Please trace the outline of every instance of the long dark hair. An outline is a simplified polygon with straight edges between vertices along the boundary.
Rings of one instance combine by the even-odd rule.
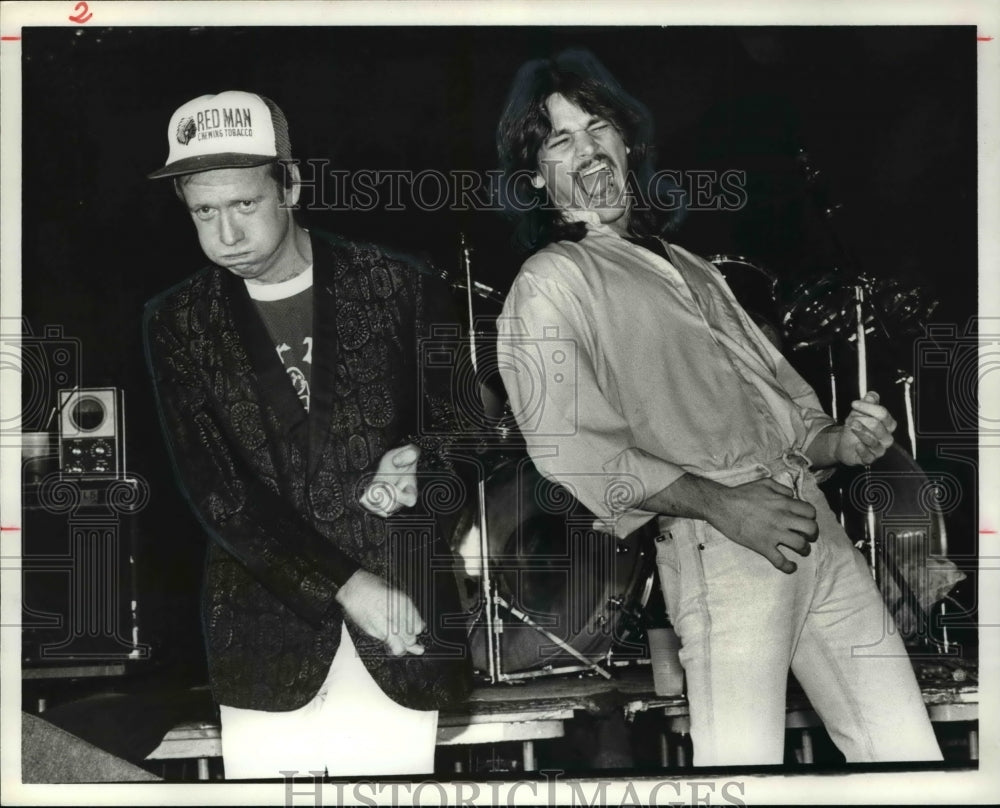
[[[521,67],[514,79],[497,130],[497,147],[502,173],[500,193],[506,215],[515,222],[515,241],[525,250],[534,251],[553,241],[565,240],[578,241],[585,235],[586,227],[582,222],[566,222],[561,211],[548,203],[546,188],[534,188],[531,181],[538,169],[538,151],[552,130],[545,103],[552,94],[559,94],[589,114],[605,119],[616,128],[629,148],[627,170],[633,202],[629,220],[629,230],[637,236],[657,236],[669,229],[673,221],[647,199],[653,175],[653,121],[648,109],[625,91],[608,70],[587,50],[570,48],[550,58],[532,60]]]

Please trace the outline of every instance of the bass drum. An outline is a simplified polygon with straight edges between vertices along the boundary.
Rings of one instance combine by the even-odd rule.
[[[655,521],[622,540],[593,528],[593,517],[566,488],[545,480],[528,457],[502,463],[486,480],[486,517],[490,576],[499,595],[514,608],[592,662],[598,662],[613,649],[623,658],[640,658],[644,651],[640,626],[641,612],[650,594],[655,575],[654,552]],[[584,664],[548,637],[501,606],[502,632],[498,635],[500,673],[513,673]],[[476,618],[470,627],[469,640],[475,669],[489,671],[488,644],[480,583],[482,546],[474,502],[466,511],[457,530],[457,551],[465,565],[468,589],[480,591]]]
[[[868,474],[861,468],[843,468],[822,487],[832,509],[843,517],[846,532],[871,562],[870,548],[865,545],[869,507],[874,517],[876,544],[874,573],[884,599],[902,636],[909,641],[940,642],[940,630],[930,618],[934,605],[946,598],[955,585],[967,577],[947,557],[947,536],[944,514],[959,506],[962,496],[961,487],[952,475],[943,473],[926,474],[908,452],[894,443],[882,458],[873,463]]]

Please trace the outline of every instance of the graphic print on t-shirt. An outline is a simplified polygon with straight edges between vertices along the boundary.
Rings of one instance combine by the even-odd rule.
[[[313,307],[312,266],[297,276],[289,280],[273,284],[245,284],[248,292],[253,300],[274,345],[278,358],[286,372],[295,392],[306,411],[310,409],[310,386],[313,342],[312,331]]]
[[[309,380],[312,361],[312,337],[307,336],[302,339],[302,344],[294,349],[284,341],[276,346],[276,350],[296,393],[308,413],[310,401],[310,393]],[[310,368],[304,367],[307,362]]]

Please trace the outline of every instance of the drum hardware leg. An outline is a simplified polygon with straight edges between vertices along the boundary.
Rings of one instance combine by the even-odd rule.
[[[605,678],[610,680],[612,675],[598,664],[590,660],[567,643],[538,624],[529,616],[504,600],[502,596],[496,595],[496,602],[504,608],[513,616],[536,630],[561,649],[576,658],[589,668],[593,670]]]
[[[807,728],[801,729],[801,763],[808,765],[815,763],[814,756],[813,743],[810,730]]]
[[[669,742],[668,737],[666,732],[662,731],[659,733],[660,751],[660,762],[662,767],[666,768],[670,766]]]
[[[690,732],[690,720],[689,716],[683,715],[671,718],[668,725],[668,733],[674,734],[680,736],[676,746],[676,764],[678,768],[686,768],[688,765],[686,743],[687,738]]]
[[[534,771],[536,766],[533,741],[529,740],[525,740],[523,743],[523,771]]]

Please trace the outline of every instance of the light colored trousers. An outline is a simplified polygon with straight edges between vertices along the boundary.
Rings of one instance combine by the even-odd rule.
[[[850,762],[941,760],[941,755],[908,655],[861,553],[855,548],[829,508],[811,473],[794,463],[780,460],[760,467],[749,479],[770,476],[816,507],[819,536],[807,558],[786,550],[799,569],[790,575],[776,570],[766,558],[732,541],[702,520],[661,518],[662,535],[657,544],[657,564],[669,614],[682,643],[680,657],[686,675],[695,765],[779,764],[783,762],[787,676],[791,668],[836,745]],[[733,486],[749,480],[731,477],[722,481]]]
[[[318,693],[309,703],[294,711],[268,712],[220,705],[222,751],[226,779],[259,779],[282,778],[281,772],[297,771],[299,777],[308,777],[311,772],[325,772],[332,777],[427,774],[433,772],[438,718],[438,711],[420,711],[402,707],[385,695],[361,661],[345,626],[342,631],[341,642],[328,674]]]

